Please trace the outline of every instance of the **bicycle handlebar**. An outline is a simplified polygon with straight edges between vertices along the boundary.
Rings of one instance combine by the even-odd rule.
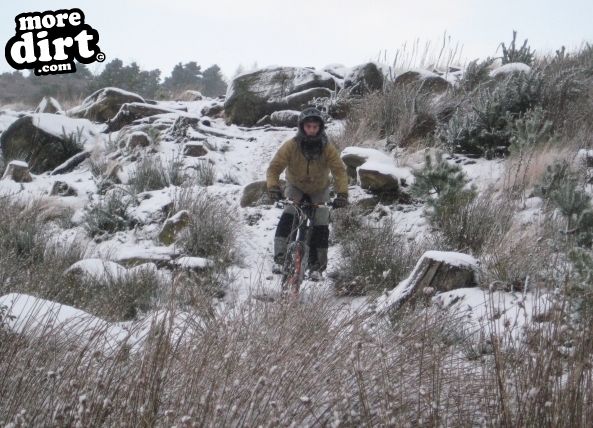
[[[328,203],[314,204],[313,204],[309,202],[302,203],[296,202],[292,200],[284,198],[277,201],[277,203],[284,204],[292,205],[301,207],[304,206],[309,206],[315,208],[323,206],[328,206],[334,208],[334,204],[333,201]]]

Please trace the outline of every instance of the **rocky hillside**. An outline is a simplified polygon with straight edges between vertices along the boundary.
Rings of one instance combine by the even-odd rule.
[[[34,111],[0,110],[0,145],[3,159],[0,184],[0,339],[34,341],[50,337],[73,348],[90,346],[106,358],[118,358],[123,349],[141,358],[158,335],[154,326],[164,326],[172,346],[189,346],[198,337],[227,337],[218,322],[249,323],[244,311],[277,316],[278,306],[254,302],[253,294],[279,292],[279,278],[271,273],[273,235],[282,209],[268,201],[264,180],[267,165],[277,148],[294,133],[299,110],[313,104],[326,112],[330,137],[339,148],[350,177],[350,208],[332,211],[329,270],[321,282],[304,282],[300,312],[291,314],[297,325],[323,301],[325,318],[318,329],[336,332],[336,347],[362,342],[365,334],[378,338],[386,323],[405,336],[397,320],[410,316],[445,317],[455,331],[440,333],[466,349],[467,372],[479,372],[480,356],[501,353],[501,340],[511,347],[527,342],[533,323],[554,318],[559,288],[551,283],[565,274],[569,256],[561,239],[580,238],[568,247],[587,249],[590,244],[590,185],[562,178],[569,168],[588,176],[592,163],[586,140],[553,146],[553,138],[577,139],[585,129],[550,129],[541,111],[561,110],[559,95],[513,111],[517,104],[494,107],[495,100],[510,100],[510,84],[525,96],[539,89],[523,89],[540,72],[523,63],[487,63],[457,70],[390,70],[374,62],[349,68],[334,64],[321,70],[295,67],[270,67],[236,76],[223,99],[212,99],[190,90],[181,99],[156,102],[117,88],[104,88],[88,96],[81,105],[65,111],[55,99],[44,99]],[[378,408],[364,409],[364,400],[356,405],[356,415],[347,416],[337,404],[334,416],[310,416],[323,414],[322,393],[309,385],[298,390],[297,407],[284,403],[303,425],[333,418],[354,423],[383,414]],[[181,421],[186,416],[160,408],[153,415]],[[389,104],[396,124],[382,120]],[[475,98],[476,88],[493,95],[487,100]],[[233,347],[224,353],[225,361],[241,351]],[[500,108],[495,124],[485,113]],[[424,327],[436,334],[437,322]],[[245,421],[263,421],[250,413]],[[586,253],[580,253],[581,264],[587,264]],[[452,360],[440,367],[451,369]],[[429,406],[419,413],[430,414]]]

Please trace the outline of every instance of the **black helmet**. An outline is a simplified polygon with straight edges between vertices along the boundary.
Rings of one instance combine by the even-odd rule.
[[[313,107],[306,108],[300,113],[298,123],[299,128],[302,129],[303,123],[309,120],[317,120],[320,124],[320,131],[323,131],[325,125],[323,117],[321,112],[317,108]]]

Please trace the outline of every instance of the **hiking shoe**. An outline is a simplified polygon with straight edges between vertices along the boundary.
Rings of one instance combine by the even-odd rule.
[[[283,272],[283,268],[282,264],[274,262],[272,269],[272,273],[277,274],[282,274]]]
[[[313,270],[309,272],[308,279],[312,281],[317,282],[321,280],[322,278],[322,274],[320,271],[316,270]]]

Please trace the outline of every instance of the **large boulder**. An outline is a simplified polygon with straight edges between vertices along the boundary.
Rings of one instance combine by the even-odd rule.
[[[383,89],[384,76],[382,72],[375,63],[370,62],[368,63],[359,65],[352,68],[344,78],[344,88],[349,90],[350,94],[355,95],[363,95],[367,93]]]
[[[199,128],[200,121],[201,119],[197,117],[183,116],[178,116],[172,126],[168,129],[166,133],[167,137],[178,142],[184,141],[191,133]]]
[[[204,116],[208,116],[214,118],[220,117],[223,115],[224,111],[224,104],[217,102],[215,102],[202,108],[201,113]]]
[[[407,133],[403,136],[400,142],[401,147],[407,147],[414,144],[423,139],[436,130],[438,123],[436,117],[420,111],[419,113],[415,114]]]
[[[0,145],[5,159],[17,159],[27,161],[32,173],[39,174],[53,169],[83,150],[85,143],[91,143],[98,135],[93,129],[92,123],[85,119],[76,119],[61,115],[46,113],[34,113],[20,118],[11,124],[0,136]]]
[[[107,125],[106,132],[112,132],[117,131],[139,119],[166,113],[178,113],[178,111],[145,103],[137,102],[123,104],[115,116],[107,121]]]
[[[429,298],[437,292],[445,292],[460,288],[476,287],[477,283],[476,273],[479,268],[479,261],[469,255],[455,252],[435,251],[427,251],[418,261],[409,277],[400,282],[396,287],[379,297],[376,302],[377,313],[386,313],[397,309],[405,303],[414,303],[424,298]]]
[[[375,149],[358,147],[347,147],[341,152],[341,157],[347,167],[347,171],[350,177],[358,179],[359,183],[361,187],[368,190],[373,193],[383,195],[387,193],[397,195],[402,192],[402,187],[408,187],[414,179],[410,169],[396,166],[394,160],[390,156],[383,152]]]
[[[82,117],[92,121],[104,123],[115,116],[118,112],[123,104],[132,102],[145,103],[145,100],[140,95],[114,87],[107,87],[96,91],[86,98],[80,106],[75,107],[68,111],[69,116]]]
[[[383,164],[369,165],[364,164],[358,168],[358,172],[361,188],[366,189],[374,193],[385,193],[387,192],[395,194],[399,192],[399,179],[391,173],[391,168],[382,167]]]
[[[140,131],[134,131],[127,136],[126,145],[129,150],[132,150],[138,147],[149,147],[152,141],[149,135],[144,132]]]
[[[328,73],[300,67],[269,67],[240,75],[235,78],[228,87],[224,106],[225,116],[228,123],[248,126],[252,126],[262,117],[275,111],[285,109],[298,109],[304,103],[320,93],[306,92],[289,100],[285,97],[315,88],[324,88],[328,91],[336,89],[334,77]]]
[[[344,65],[336,63],[332,63],[334,64],[329,64],[322,68],[322,71],[326,72],[330,74],[339,80],[343,80],[346,76],[351,70],[350,68],[344,66]]]
[[[267,185],[265,180],[253,182],[244,187],[243,192],[240,203],[240,207],[251,207],[261,205],[271,204],[272,202],[268,195],[267,190]],[[285,184],[284,180],[280,180],[280,184],[281,188],[284,188]]]
[[[177,97],[177,101],[198,101],[203,99],[202,93],[196,90],[185,90],[184,92]]]
[[[416,70],[411,70],[398,75],[393,82],[394,86],[405,86],[412,85],[420,87],[425,92],[436,94],[444,92],[450,88],[451,84],[444,78],[435,73],[425,70],[418,69]]]
[[[316,98],[328,98],[332,95],[332,91],[323,87],[312,88],[291,94],[285,97],[277,99],[273,99],[269,102],[273,107],[274,111],[283,110],[301,110],[305,108],[310,104],[308,103]]]
[[[280,111],[273,112],[270,116],[270,124],[274,126],[287,127],[294,127],[298,126],[298,119],[301,112],[294,110],[278,110]]]

